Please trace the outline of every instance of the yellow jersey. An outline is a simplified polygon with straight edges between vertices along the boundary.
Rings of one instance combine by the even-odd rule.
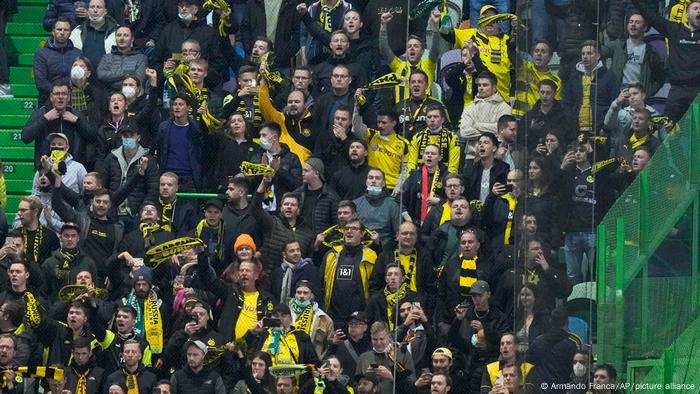
[[[259,292],[243,292],[244,300],[244,304],[237,319],[235,329],[235,338],[243,338],[247,331],[252,328],[256,324],[258,320],[257,303],[259,295]]]
[[[395,133],[383,137],[378,130],[368,128],[365,140],[368,146],[368,164],[383,171],[385,175],[387,188],[394,189],[401,170],[402,163],[408,153],[409,142],[401,136]]]
[[[539,71],[531,61],[522,61],[517,73],[516,94],[516,101],[513,110],[513,115],[522,116],[533,107],[539,98],[538,85],[542,80],[547,79],[551,80],[556,84],[557,88],[555,96],[556,100],[561,100],[562,82],[558,75],[550,69],[544,72]]]
[[[392,72],[405,78],[408,80],[413,69],[419,69],[426,73],[428,77],[427,94],[430,94],[435,75],[436,65],[427,56],[422,58],[416,66],[411,66],[407,60],[402,60],[395,56],[389,65]],[[407,82],[403,87],[400,85],[395,87],[395,104],[405,99],[410,98],[410,89]]]
[[[484,66],[496,76],[497,80],[497,89],[505,101],[509,103],[510,91],[512,61],[509,56],[508,49],[509,36],[505,34],[501,36],[489,36],[474,28],[466,29],[455,29],[455,48],[460,49],[464,47],[464,42],[468,40],[472,40],[479,50],[479,54]]]

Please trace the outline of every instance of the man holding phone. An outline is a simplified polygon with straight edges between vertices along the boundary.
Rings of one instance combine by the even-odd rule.
[[[465,162],[462,173],[464,178],[465,195],[470,201],[478,199],[484,204],[489,194],[489,193],[496,183],[503,183],[510,168],[506,163],[496,158],[496,152],[498,151],[500,142],[494,133],[484,132],[478,139],[476,146],[476,157],[474,160],[468,159]]]
[[[341,362],[341,364],[346,371],[355,371],[359,356],[372,348],[369,338],[367,337],[368,319],[365,313],[361,311],[355,311],[347,318],[347,327],[345,330],[342,324],[335,324],[336,330],[331,344],[328,349],[327,354],[335,354]]]
[[[516,214],[522,209],[518,205],[520,197],[523,193],[523,171],[516,169],[508,172],[505,185],[499,182],[495,183],[491,189],[491,193],[486,200],[484,208],[482,212],[483,228],[487,229],[487,234],[491,240],[491,247],[496,248],[506,245],[511,245],[514,240],[516,221]]]
[[[297,329],[292,325],[293,320],[290,308],[285,304],[278,304],[274,308],[270,317],[265,317],[259,321],[245,334],[244,338],[250,350],[259,350],[270,354],[273,365],[292,364],[319,364],[319,359],[315,352],[309,335],[302,330]]]

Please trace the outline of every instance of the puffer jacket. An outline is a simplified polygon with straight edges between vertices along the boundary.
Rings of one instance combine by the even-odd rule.
[[[59,17],[66,17],[71,23],[71,27],[74,28],[85,19],[78,20],[75,15],[74,8],[74,0],[50,0],[43,18],[43,27],[45,31],[50,32],[52,31],[53,25]]]
[[[57,47],[52,38],[46,42],[44,47],[37,50],[34,57],[34,75],[35,83],[39,92],[39,105],[44,104],[48,97],[54,82],[69,77],[71,69],[74,59],[82,54],[80,50],[74,47],[73,43],[69,40],[66,46],[62,47]]]
[[[262,204],[264,197],[264,193],[255,192],[251,204],[253,217],[257,219],[264,235],[264,242],[260,249],[263,257],[263,261],[266,262],[266,270],[270,270],[270,265],[274,262],[278,262],[282,260],[282,250],[287,240],[294,239],[300,243],[302,256],[308,256],[311,251],[311,247],[316,234],[313,231],[310,226],[305,223],[302,217],[297,218],[296,227],[291,227],[286,219],[279,216],[270,214],[262,209]]]
[[[97,68],[97,75],[99,80],[116,90],[121,89],[121,82],[126,74],[135,74],[140,80],[143,85],[145,82],[145,71],[148,62],[146,57],[142,52],[135,50],[130,50],[126,52],[119,51],[115,46],[103,56]]]
[[[106,185],[108,185],[110,192],[114,193],[127,184],[129,184],[128,196],[125,202],[126,208],[131,215],[136,215],[144,201],[154,201],[158,198],[159,192],[159,175],[156,160],[149,153],[148,149],[139,146],[138,150],[135,156],[127,163],[124,157],[121,147],[115,149],[105,158],[104,165],[104,173],[107,177]],[[145,175],[141,177],[138,173],[138,163],[141,157],[147,157],[149,160]],[[133,182],[131,178],[137,178]]]
[[[312,220],[310,224],[311,227],[315,233],[319,233],[325,230],[335,224],[337,216],[337,206],[339,199],[338,195],[325,183],[316,201],[313,211]],[[300,206],[303,210],[305,196],[309,186],[304,185],[294,190],[294,193],[301,197]]]

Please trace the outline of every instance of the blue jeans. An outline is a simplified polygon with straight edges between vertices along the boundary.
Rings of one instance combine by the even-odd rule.
[[[530,3],[530,20],[528,25],[530,32],[531,46],[539,40],[545,39],[550,40],[553,25],[551,16],[547,12],[545,6],[545,0],[532,0]]]
[[[595,232],[568,232],[565,237],[565,252],[567,271],[567,276],[572,285],[594,279],[587,276],[594,266],[595,258]],[[586,260],[583,259],[585,253]]]

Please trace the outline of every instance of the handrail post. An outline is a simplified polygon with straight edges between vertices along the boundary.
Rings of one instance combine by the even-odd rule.
[[[691,184],[696,184],[700,183],[700,103],[693,103],[690,108],[690,163],[690,167],[689,171]]]
[[[649,175],[648,170],[643,170],[639,175],[640,180],[639,189],[639,249],[640,255],[644,255],[646,256],[649,251],[650,233],[651,234],[649,218],[649,198],[650,194]]]
[[[614,330],[613,357],[612,359],[615,366],[618,370],[622,370],[624,363],[625,336],[624,329],[625,322],[624,309],[624,293],[625,285],[624,270],[625,238],[625,219],[619,216],[616,220],[615,273],[614,319],[615,323]]]

